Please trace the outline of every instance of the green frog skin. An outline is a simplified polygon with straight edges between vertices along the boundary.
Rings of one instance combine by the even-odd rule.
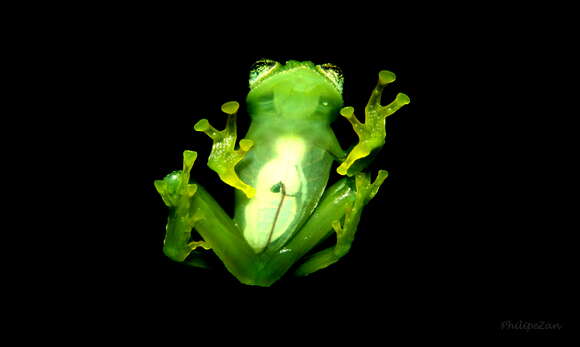
[[[193,128],[208,135],[214,141],[207,164],[223,182],[236,189],[235,218],[230,218],[213,198],[189,176],[197,156],[197,152],[186,150],[183,156],[183,169],[169,174],[162,180],[155,181],[155,187],[170,210],[163,249],[168,258],[194,266],[207,267],[207,259],[213,252],[239,281],[247,285],[270,286],[290,270],[296,275],[307,275],[335,263],[350,250],[364,206],[376,195],[388,172],[380,169],[374,181],[364,170],[386,142],[385,119],[410,101],[402,92],[388,106],[381,106],[381,94],[385,86],[395,80],[395,75],[387,70],[380,71],[378,81],[365,108],[365,123],[356,118],[353,107],[343,107],[342,90],[343,81],[340,69],[330,64],[316,65],[311,62],[288,61],[285,65],[265,59],[255,63],[250,73],[250,89],[246,102],[251,121],[249,129],[236,150],[237,133],[236,120],[239,104],[233,101],[222,104],[222,111],[227,115],[226,128],[220,131],[211,126],[208,120],[200,119]],[[348,153],[344,151],[330,126],[338,114],[348,119],[359,138],[358,142]],[[337,245],[312,254],[308,253],[334,231]],[[344,177],[332,186],[327,185],[334,161],[340,163],[335,172]]]

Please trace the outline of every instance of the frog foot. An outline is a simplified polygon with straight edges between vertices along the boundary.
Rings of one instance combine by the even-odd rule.
[[[355,182],[356,190],[354,203],[346,210],[343,224],[338,220],[333,221],[331,225],[337,236],[337,241],[334,252],[337,257],[342,257],[349,251],[357,229],[364,206],[376,195],[380,187],[387,177],[389,173],[385,170],[379,170],[378,175],[372,184],[368,173],[358,173],[355,177]]]
[[[187,244],[187,245],[191,252],[199,247],[201,247],[206,250],[210,250],[211,248],[211,246],[206,241],[200,240],[202,241],[192,241]]]
[[[171,173],[162,180],[155,180],[154,185],[166,205],[171,208],[176,208],[187,211],[189,207],[190,198],[197,192],[197,185],[189,183],[191,169],[197,157],[197,152],[188,150],[183,152],[183,169]]]
[[[252,140],[246,139],[239,140],[239,150],[234,150],[237,138],[236,119],[239,103],[234,101],[223,103],[221,110],[228,115],[226,126],[224,130],[219,131],[209,124],[208,119],[202,119],[193,126],[195,130],[207,134],[213,141],[212,149],[207,164],[211,169],[217,173],[223,182],[245,193],[248,198],[252,198],[255,194],[255,189],[241,180],[235,171],[235,167],[244,157],[254,144]]]
[[[357,172],[349,172],[349,168],[358,160],[367,157],[375,150],[380,148],[384,145],[386,136],[385,123],[385,119],[403,106],[410,102],[409,97],[403,93],[399,93],[393,102],[386,106],[381,106],[381,98],[382,92],[385,86],[395,81],[396,77],[394,73],[383,69],[379,74],[378,82],[372,93],[370,98],[365,108],[365,123],[361,123],[354,114],[354,108],[349,106],[341,109],[339,113],[350,122],[355,132],[359,138],[359,142],[350,152],[345,160],[337,169],[338,174],[352,176]]]

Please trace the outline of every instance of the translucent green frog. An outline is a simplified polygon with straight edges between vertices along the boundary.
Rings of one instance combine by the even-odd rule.
[[[380,106],[381,95],[384,87],[395,80],[395,74],[385,70],[379,72],[378,81],[365,108],[365,122],[361,123],[355,116],[353,107],[343,107],[342,92],[343,78],[339,68],[330,64],[316,65],[311,62],[288,61],[285,65],[271,60],[259,60],[250,71],[250,91],[247,97],[247,109],[252,121],[247,134],[236,149],[236,115],[240,104],[234,101],[223,104],[221,109],[227,116],[226,128],[220,131],[211,126],[206,118],[196,122],[194,129],[207,135],[214,141],[207,165],[227,184],[236,189],[235,217],[231,219],[209,193],[190,178],[190,171],[197,157],[197,152],[186,150],[183,155],[183,169],[154,182],[155,187],[170,210],[163,250],[170,259],[195,266],[205,267],[212,250],[238,280],[247,285],[269,286],[278,280],[290,269],[297,275],[307,275],[333,264],[348,252],[354,239],[363,208],[376,194],[388,173],[381,169],[374,180],[362,171],[385,143],[385,119],[411,100],[400,92],[388,106]],[[349,120],[360,141],[347,153],[341,147],[330,125],[338,113]],[[336,244],[332,247],[307,255],[318,244],[332,233],[336,233]],[[334,160],[341,163],[336,170],[343,178],[330,187],[326,187]]]

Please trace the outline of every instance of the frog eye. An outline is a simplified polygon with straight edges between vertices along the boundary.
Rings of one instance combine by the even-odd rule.
[[[343,75],[341,70],[339,67],[329,63],[326,64],[318,65],[317,68],[319,72],[326,76],[339,92],[342,93],[343,85]]]
[[[262,80],[266,77],[270,75],[274,70],[280,66],[280,63],[273,60],[267,59],[262,59],[255,62],[252,66],[250,71],[249,80],[250,90],[255,86]]]

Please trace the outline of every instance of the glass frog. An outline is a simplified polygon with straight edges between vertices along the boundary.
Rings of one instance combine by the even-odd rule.
[[[342,98],[343,76],[338,67],[330,64],[316,65],[309,61],[301,62],[291,60],[284,64],[265,59],[256,62],[250,72],[249,91],[246,102],[251,121],[247,134],[236,147],[237,133],[236,120],[239,103],[234,101],[227,102],[220,108],[227,116],[225,130],[217,130],[204,118],[194,125],[195,130],[206,134],[214,141],[207,166],[217,173],[222,181],[236,190],[234,219],[230,217],[210,195],[189,176],[197,156],[197,152],[186,150],[183,154],[183,168],[154,183],[169,211],[163,250],[171,260],[205,268],[212,251],[239,281],[247,285],[270,286],[290,270],[297,275],[307,275],[333,264],[349,252],[364,207],[377,193],[388,172],[380,169],[374,180],[363,170],[385,143],[385,119],[410,101],[408,96],[400,92],[389,105],[381,106],[381,95],[385,86],[395,80],[395,74],[385,70],[379,72],[378,81],[365,108],[365,122],[361,123],[355,115],[353,107],[344,107]],[[338,114],[347,119],[358,136],[358,143],[347,152],[343,150],[330,126]],[[332,233],[336,233],[336,245],[312,254],[308,253]],[[335,172],[345,177],[326,188],[334,161],[340,162]]]

